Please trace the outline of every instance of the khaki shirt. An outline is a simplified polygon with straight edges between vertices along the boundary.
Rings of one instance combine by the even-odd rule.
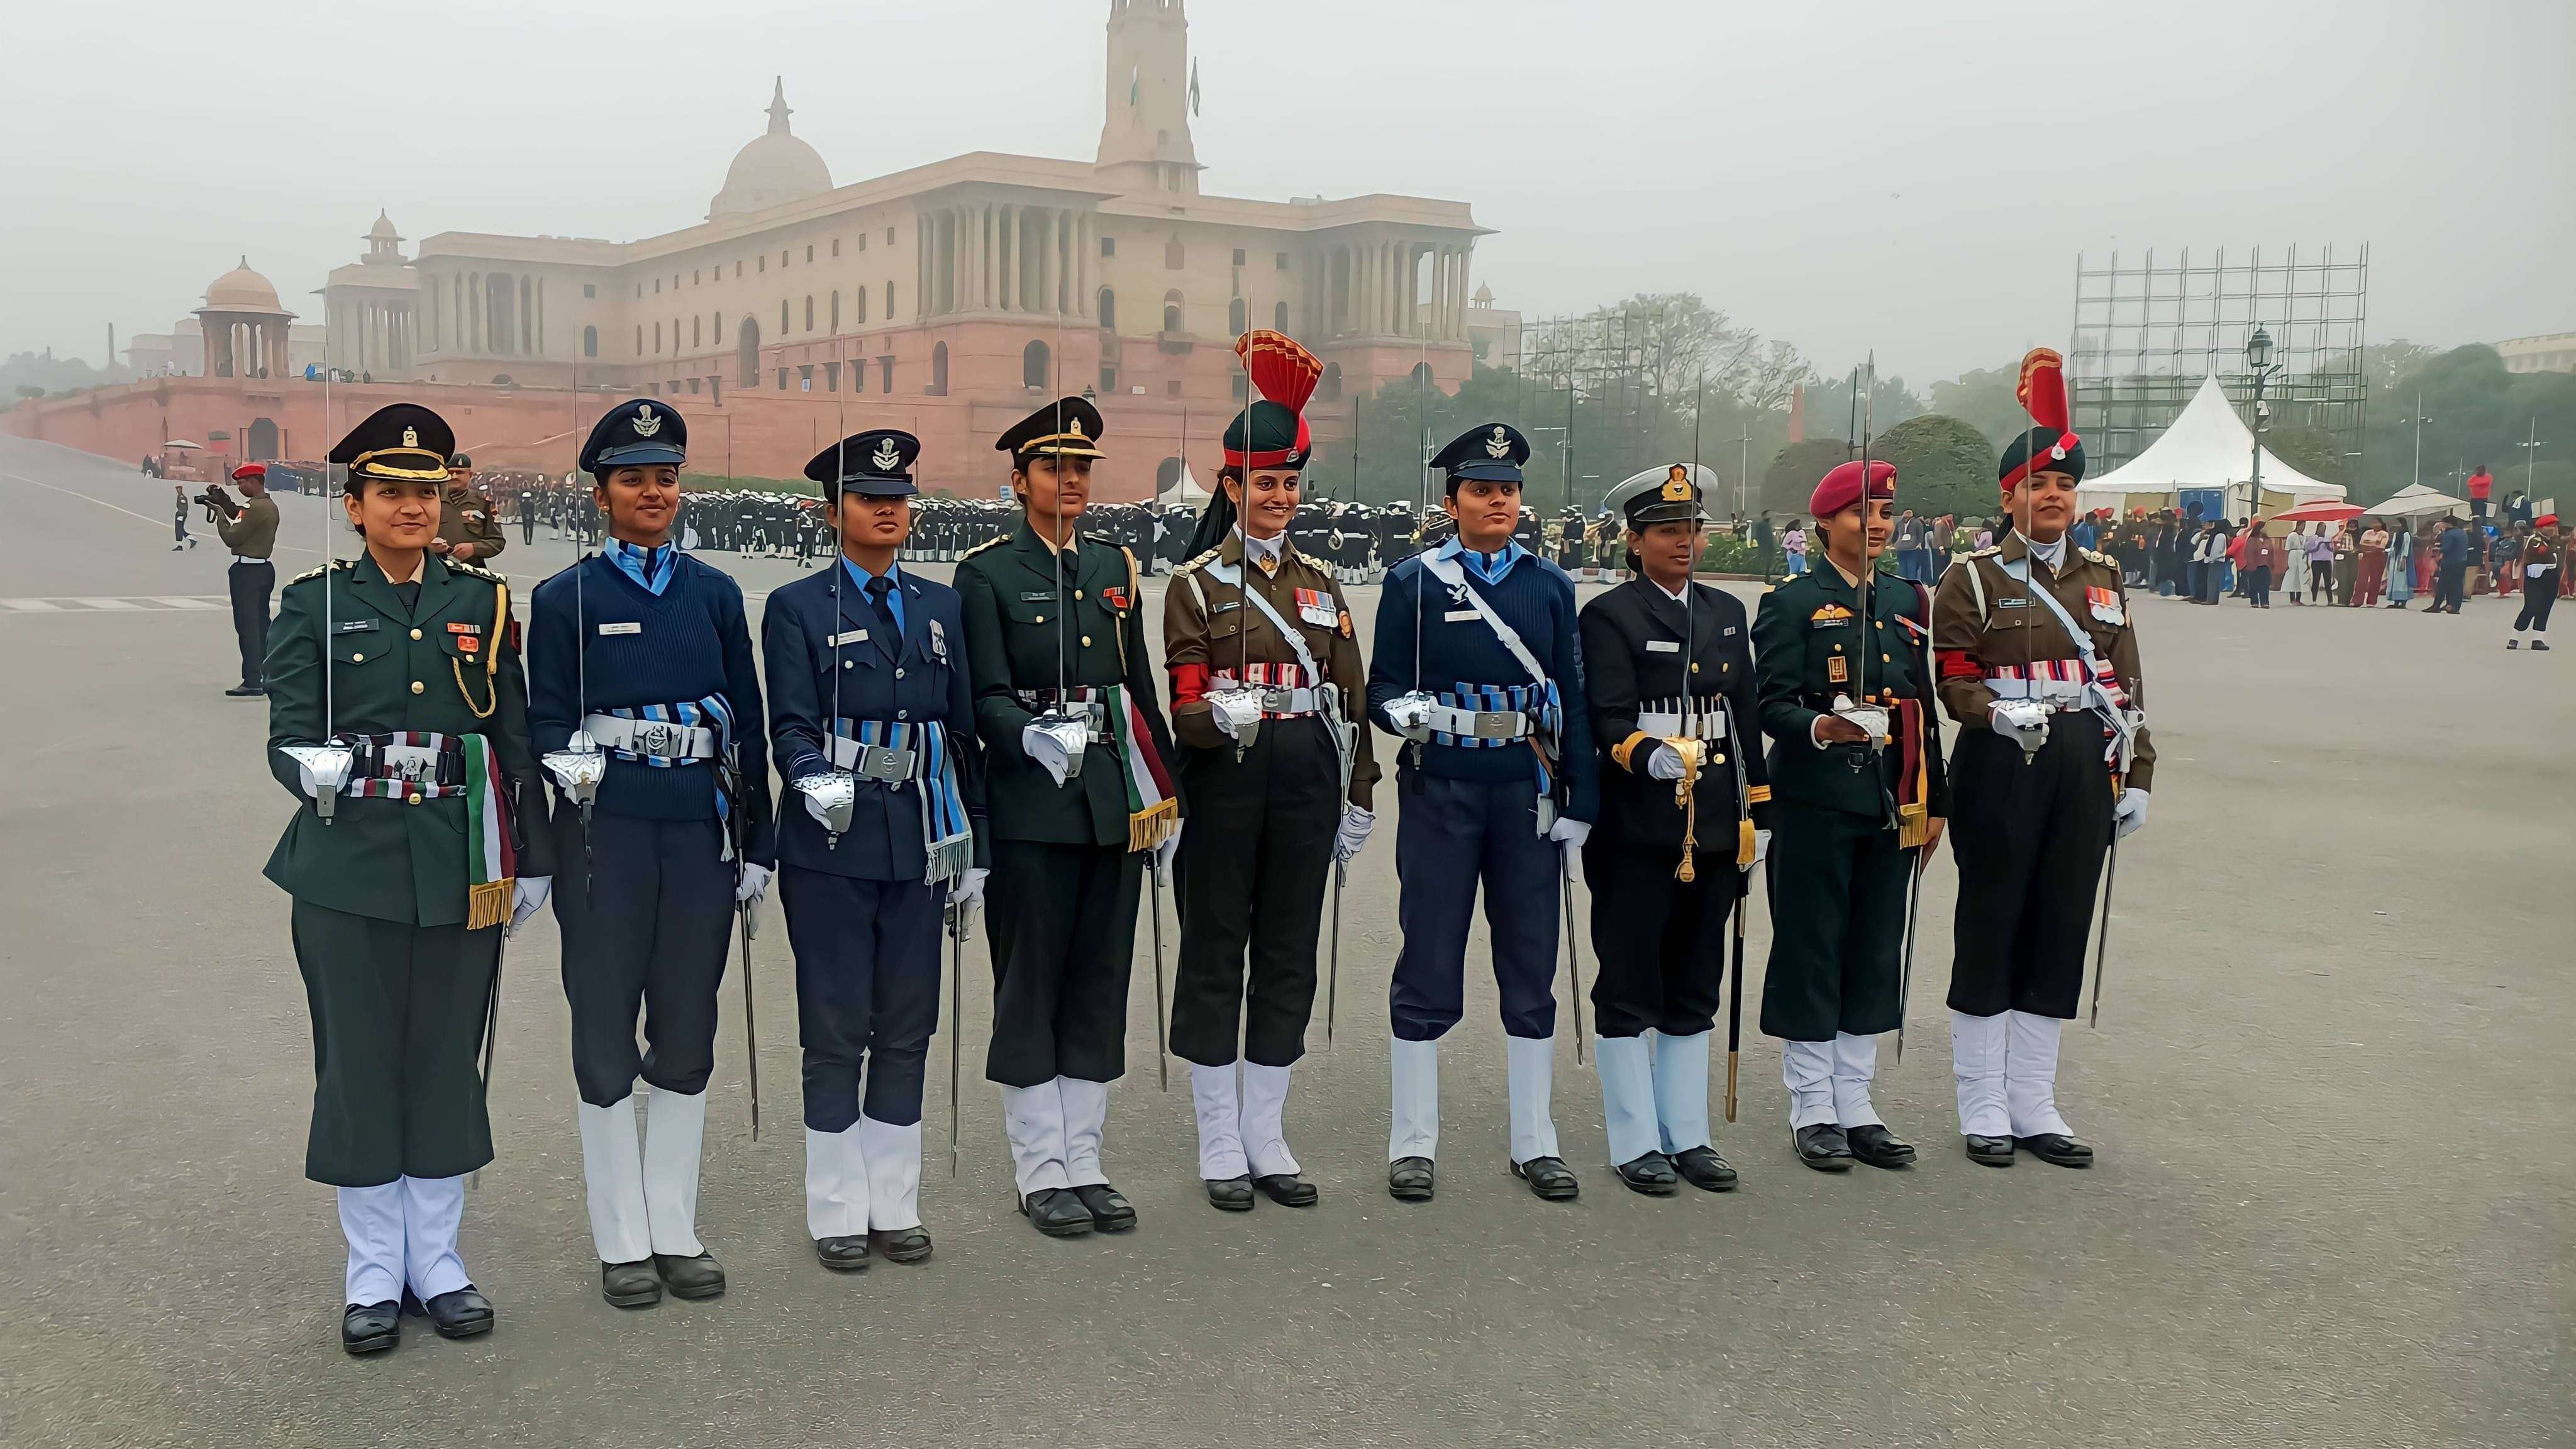
[[[1993,666],[2079,659],[2081,651],[2053,610],[2031,599],[2030,588],[2041,587],[2086,631],[2095,654],[2112,668],[2136,709],[2145,710],[2142,668],[2119,565],[2106,554],[2068,544],[2064,570],[2053,572],[2042,562],[2030,560],[2031,584],[2005,573],[2004,565],[2028,559],[2026,540],[2012,531],[1998,544],[1956,561],[1943,575],[1933,605],[1933,645],[1939,660],[1938,694],[1951,717],[1965,728],[1986,729],[1996,694],[1984,681]],[[2156,754],[2147,728],[2137,728],[2127,786],[2150,789]]]
[[[219,516],[215,524],[219,539],[237,556],[266,560],[272,556],[279,527],[280,514],[275,500],[263,493],[257,496],[245,496],[239,513],[229,519]]]
[[[1247,605],[1239,589],[1206,575],[1204,565],[1214,562],[1231,566],[1286,622],[1300,631],[1326,682],[1339,687],[1344,722],[1358,723],[1347,802],[1368,810],[1380,772],[1363,721],[1368,677],[1354,634],[1351,611],[1330,568],[1283,540],[1275,576],[1256,564],[1245,569],[1243,536],[1231,532],[1220,546],[1187,561],[1175,570],[1164,600],[1165,664],[1173,684],[1172,728],[1182,746],[1199,749],[1231,748],[1231,742],[1213,721],[1212,706],[1200,697],[1213,673],[1235,674],[1242,664],[1296,665],[1298,653],[1256,606]],[[1297,595],[1302,590],[1327,602],[1334,618],[1329,622],[1303,616]]]
[[[465,561],[484,568],[504,550],[506,541],[489,501],[469,487],[450,486],[444,491],[438,537],[445,539],[451,547],[469,541],[475,546],[471,558]]]

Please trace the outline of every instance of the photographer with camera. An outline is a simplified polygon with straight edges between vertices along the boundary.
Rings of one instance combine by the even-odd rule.
[[[279,507],[266,491],[266,464],[248,461],[230,475],[243,492],[238,502],[219,484],[212,485],[196,500],[207,507],[219,537],[232,553],[227,585],[242,665],[242,683],[226,691],[228,697],[261,697],[265,695],[263,667],[276,571],[271,561],[279,526]]]

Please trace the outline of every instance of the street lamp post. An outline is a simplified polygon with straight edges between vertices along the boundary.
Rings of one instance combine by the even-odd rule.
[[[2526,454],[2526,484],[2523,494],[2526,508],[2536,511],[2538,500],[2534,492],[2536,456],[2538,450],[2548,445],[2547,440],[2538,440],[2536,433],[2536,414],[2530,421],[2526,443],[2521,445]]]
[[[2429,422],[2429,417],[2422,413],[2422,395],[2419,389],[2416,397],[2414,409],[2415,439],[2411,485],[2420,487],[2421,473],[2421,460],[2424,425]]]
[[[2272,362],[2273,340],[2267,330],[2258,325],[2246,343],[2245,357],[2254,381],[2254,422],[2248,512],[2249,523],[2259,514],[2262,441],[2268,418],[2268,411],[2264,396],[2269,379],[2285,367]]]

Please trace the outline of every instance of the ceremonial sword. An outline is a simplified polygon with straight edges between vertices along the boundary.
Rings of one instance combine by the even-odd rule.
[[[2116,878],[2117,855],[2120,836],[2117,819],[2115,814],[2109,847],[2101,909],[2101,917],[2094,969],[2094,985],[2090,1004],[2089,1027],[2098,1029],[2100,1000],[2103,989],[2111,911]]]
[[[958,1175],[959,1165],[960,1059],[962,1035],[962,950],[971,928],[971,906],[959,902],[952,896],[948,904],[948,922],[950,941],[951,989],[951,1064],[948,1127],[952,1179]]]
[[[1165,967],[1165,951],[1161,920],[1162,870],[1159,861],[1149,858],[1146,865],[1151,888],[1149,906],[1152,916],[1152,937],[1154,953],[1155,1017],[1158,1064],[1158,1083],[1161,1091],[1168,1092],[1168,1053],[1166,1040],[1164,975]]]
[[[1337,860],[1334,865],[1334,882],[1331,907],[1331,931],[1327,991],[1327,1053],[1333,1050],[1337,999],[1342,890],[1346,879],[1346,863]]]

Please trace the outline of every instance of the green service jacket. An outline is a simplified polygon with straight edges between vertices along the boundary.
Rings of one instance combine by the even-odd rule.
[[[519,644],[502,576],[471,566],[425,557],[417,606],[408,609],[371,555],[330,565],[327,632],[323,569],[303,575],[284,587],[264,666],[270,709],[268,767],[299,805],[265,868],[266,877],[299,900],[349,914],[423,926],[454,925],[467,920],[466,802],[460,794],[428,799],[338,797],[332,822],[322,821],[304,792],[298,765],[277,747],[323,743],[326,734],[381,735],[404,731],[483,735],[491,743],[504,778],[521,878],[552,874],[549,835],[525,815],[537,800]],[[324,681],[318,662],[328,645],[332,717],[326,726]]]
[[[1155,750],[1168,769],[1175,757],[1146,645],[1136,563],[1131,553],[1099,534],[1077,534],[1075,549],[1065,556],[1060,593],[1054,552],[1022,519],[1007,535],[966,553],[956,567],[978,731],[988,750],[987,805],[993,838],[1091,846],[1125,845],[1130,838],[1124,767],[1111,745],[1093,744],[1078,776],[1059,787],[1025,752],[1021,732],[1043,709],[1030,709],[1019,692],[1055,688],[1060,674],[1069,687],[1124,685],[1144,717]]]
[[[1948,799],[1929,652],[1929,605],[1917,584],[1883,572],[1872,581],[1869,628],[1862,628],[1860,592],[1820,553],[1811,572],[1782,583],[1761,597],[1753,630],[1761,726],[1774,742],[1767,759],[1774,802],[1881,815],[1898,784],[1901,751],[1893,745],[1881,751],[1879,771],[1853,767],[1867,747],[1856,743],[1817,748],[1809,731],[1837,694],[1886,703],[1890,698],[1921,701],[1919,745],[1925,758],[1927,815],[1946,819]]]

